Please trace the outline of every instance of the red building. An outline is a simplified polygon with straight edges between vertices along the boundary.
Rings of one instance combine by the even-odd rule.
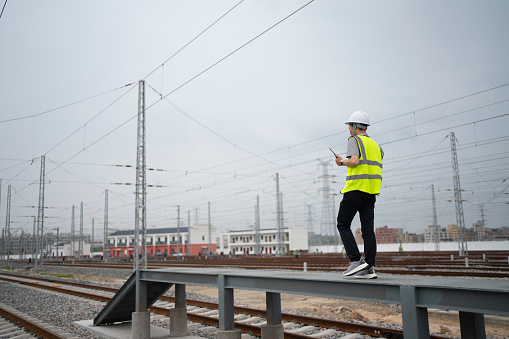
[[[388,226],[384,226],[375,229],[375,233],[377,244],[396,243],[398,244],[401,233],[401,229],[393,228],[388,228]]]
[[[216,247],[215,228],[211,229],[212,238],[209,242],[208,231],[208,225],[195,225],[190,226],[190,233],[188,227],[174,228],[169,228],[147,229],[146,240],[147,255],[175,255],[179,254],[190,255],[207,254],[216,252]],[[129,257],[134,254],[134,243],[135,241],[134,230],[121,230],[113,233],[108,236],[108,251],[112,256],[119,257]]]

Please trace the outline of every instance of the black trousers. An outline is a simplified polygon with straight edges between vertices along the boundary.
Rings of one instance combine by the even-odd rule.
[[[346,251],[350,261],[358,261],[361,257],[351,227],[352,220],[358,211],[359,213],[361,224],[362,237],[364,241],[364,250],[366,262],[371,266],[375,266],[376,248],[376,241],[374,229],[374,210],[376,199],[376,195],[367,193],[360,191],[351,191],[344,194],[343,198],[340,204],[337,220],[337,227]]]

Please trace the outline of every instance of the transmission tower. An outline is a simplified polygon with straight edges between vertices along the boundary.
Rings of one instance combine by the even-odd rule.
[[[39,245],[40,253],[40,262],[39,267],[42,267],[43,263],[43,257],[44,235],[44,198],[45,176],[45,157],[44,154],[41,158],[40,182],[39,193],[38,216],[38,233],[40,236],[40,247]]]
[[[134,269],[137,270],[140,268],[140,259],[139,255],[140,245],[140,231],[141,233],[141,259],[142,269],[147,269],[146,240],[146,147],[145,124],[145,84],[144,80],[140,80],[139,83],[138,114],[137,137],[137,155],[136,178],[135,207],[135,232]]]
[[[458,238],[459,256],[468,255],[468,251],[467,244],[464,237],[465,230],[465,226],[463,208],[461,192],[461,188],[459,174],[459,170],[456,147],[456,140],[454,132],[450,132],[450,137],[452,160],[453,177],[454,185],[454,192],[456,212],[456,218],[459,235]]]
[[[307,220],[306,225],[308,232],[308,233],[313,234],[314,232],[313,218],[312,215],[313,214],[312,209],[314,205],[305,203],[305,204],[307,207]]]
[[[437,223],[436,204],[434,186],[433,184],[431,185],[432,191],[432,197],[433,217],[433,223],[434,235],[435,251],[440,251],[440,243],[438,227]]]
[[[254,253],[257,255],[261,254],[260,235],[260,211],[259,206],[260,208],[259,201],[259,197],[258,195],[256,199],[255,212],[255,249]]]
[[[331,190],[329,184],[329,180],[331,177],[328,173],[329,162],[323,161],[318,159],[322,168],[322,175],[318,178],[322,179],[323,187],[318,191],[321,191],[323,197],[322,206],[322,210],[320,228],[320,234],[323,236],[335,235],[335,226],[333,214],[333,210],[331,200]]]
[[[104,237],[103,242],[104,240],[103,249],[104,254],[103,256],[104,262],[107,262],[108,254],[109,254],[108,247],[108,191],[106,188],[105,193],[105,198],[104,219]]]

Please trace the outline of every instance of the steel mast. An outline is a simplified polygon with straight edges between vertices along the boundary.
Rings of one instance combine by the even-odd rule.
[[[140,231],[141,233],[141,261],[142,269],[146,269],[147,265],[146,246],[146,147],[145,124],[145,81],[140,79],[139,83],[138,114],[137,137],[137,155],[136,178],[135,207],[135,239],[134,262],[134,269],[137,270],[140,268],[140,259],[139,255],[140,245]]]
[[[459,174],[459,170],[456,147],[456,140],[454,132],[450,132],[450,137],[452,160],[453,177],[454,185],[454,193],[456,212],[456,218],[459,235],[458,238],[459,256],[468,255],[467,245],[464,238],[465,225],[461,192],[461,188]]]
[[[42,267],[43,263],[43,259],[44,233],[44,199],[45,177],[45,157],[44,154],[41,158],[40,182],[39,193],[38,216],[38,234],[40,234],[40,242],[39,246],[40,252],[40,262],[39,267]]]

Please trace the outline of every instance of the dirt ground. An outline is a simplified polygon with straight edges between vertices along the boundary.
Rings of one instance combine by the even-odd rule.
[[[382,323],[402,324],[401,311],[397,305],[388,305],[380,303],[345,300],[323,298],[285,294],[281,294],[281,306],[283,311],[288,310],[307,312],[314,316],[322,316],[333,319],[344,320],[353,320],[357,322],[362,322],[384,324]],[[453,337],[460,337],[460,332],[459,319],[441,319],[432,312],[429,312],[430,331],[441,335]],[[235,290],[234,294],[235,302],[265,309],[265,292],[242,290]],[[509,325],[496,325],[486,324],[486,332],[487,338],[509,338]],[[186,291],[218,298],[217,288],[198,286],[186,286]]]

